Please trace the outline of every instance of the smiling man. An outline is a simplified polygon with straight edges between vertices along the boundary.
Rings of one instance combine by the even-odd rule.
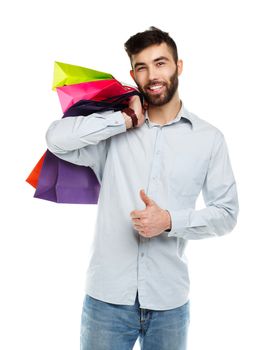
[[[141,350],[187,350],[187,337],[190,317],[189,310],[189,277],[185,249],[189,240],[220,236],[232,231],[236,224],[238,212],[238,202],[236,186],[224,137],[221,131],[185,108],[179,96],[178,87],[178,78],[182,71],[182,61],[178,56],[176,44],[168,34],[154,27],[133,36],[124,44],[131,63],[131,75],[144,97],[144,109],[138,96],[130,98],[129,107],[120,112],[107,112],[88,116],[69,117],[53,122],[47,132],[47,147],[57,156],[73,163],[91,167],[101,183],[93,248],[87,274],[81,324],[81,350],[131,350],[139,337]],[[195,203],[201,191],[206,205],[204,209],[196,210]]]

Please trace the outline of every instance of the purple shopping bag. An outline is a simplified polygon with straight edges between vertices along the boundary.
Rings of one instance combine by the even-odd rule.
[[[58,158],[47,149],[45,156],[34,197],[59,203],[90,204],[97,204],[100,189],[100,185],[95,174],[91,168],[82,166],[78,166]]]

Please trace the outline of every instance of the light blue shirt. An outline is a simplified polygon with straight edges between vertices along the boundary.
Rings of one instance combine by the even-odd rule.
[[[94,171],[101,185],[95,229],[95,233],[86,280],[86,293],[95,298],[109,303],[133,305],[138,291],[140,307],[155,310],[166,310],[179,307],[189,300],[189,277],[186,257],[184,253],[188,240],[224,235],[232,230],[236,224],[238,212],[238,200],[235,179],[232,170],[225,140],[220,130],[191,113],[183,105],[176,118],[163,126],[150,121],[146,112],[145,122],[141,127],[126,130],[125,122],[121,112],[107,112],[88,116],[69,117],[53,122],[49,128],[46,135],[49,150],[59,157],[73,163],[91,167]],[[171,231],[152,238],[141,237],[133,226],[130,215],[130,211],[145,209],[145,205],[139,194],[140,189],[144,189],[147,195],[157,203],[160,207],[169,211],[172,222]],[[195,204],[201,190],[206,207],[199,210],[195,210]]]

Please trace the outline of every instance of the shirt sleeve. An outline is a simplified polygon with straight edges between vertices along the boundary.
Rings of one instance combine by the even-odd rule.
[[[171,217],[171,229],[167,237],[180,237],[186,239],[199,239],[222,235],[231,232],[236,225],[239,208],[236,184],[229,157],[227,146],[222,132],[217,132],[214,143],[208,169],[202,189],[203,197],[206,207],[200,210],[196,210],[191,208],[176,210],[167,209]]]
[[[126,124],[121,112],[116,112],[109,111],[102,113],[94,113],[88,116],[68,117],[54,121],[49,127],[46,133],[46,140],[48,149],[59,158],[78,165],[87,166],[91,167],[95,172],[99,180],[101,180],[104,166],[109,146],[109,139],[113,136],[126,131]]]

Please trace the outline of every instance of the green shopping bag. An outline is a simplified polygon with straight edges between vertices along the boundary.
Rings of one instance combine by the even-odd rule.
[[[54,90],[58,87],[86,82],[98,80],[108,79],[112,79],[113,77],[111,74],[102,72],[95,70],[75,65],[68,64],[60,62],[55,61],[54,67],[53,90]]]

